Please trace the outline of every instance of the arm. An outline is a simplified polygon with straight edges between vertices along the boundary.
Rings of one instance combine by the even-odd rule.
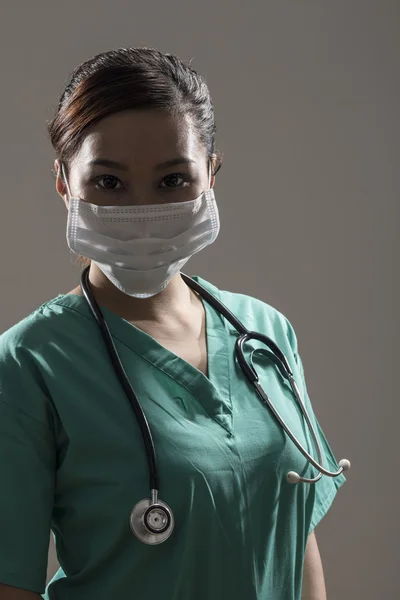
[[[0,506],[0,600],[41,600],[41,592],[45,590],[51,517],[54,500],[54,484],[56,468],[55,438],[50,426],[39,420],[40,414],[35,387],[31,382],[27,368],[25,374],[8,371],[2,360],[2,344],[0,339],[0,479],[1,483]],[[26,405],[31,409],[34,416],[29,415],[18,404],[23,404],[23,392],[25,392]],[[27,389],[23,390],[23,383]]]
[[[327,600],[322,562],[314,530],[308,537],[304,562],[303,573],[303,583],[301,600]]]
[[[40,594],[19,588],[14,587],[3,584],[0,583],[0,600],[42,600],[42,596]]]

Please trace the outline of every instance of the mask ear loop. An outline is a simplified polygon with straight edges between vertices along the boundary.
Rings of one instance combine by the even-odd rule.
[[[63,162],[60,161],[60,170],[62,175],[62,179],[64,180],[70,199],[72,196],[69,186],[69,184],[66,176]]]

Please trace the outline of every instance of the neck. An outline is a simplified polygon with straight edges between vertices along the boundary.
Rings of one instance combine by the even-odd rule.
[[[107,308],[130,322],[143,322],[150,321],[155,324],[162,324],[176,320],[181,321],[183,316],[189,314],[194,307],[198,307],[199,300],[197,296],[185,283],[179,273],[172,278],[164,290],[154,296],[147,298],[138,298],[132,297],[122,292],[112,284],[99,268],[92,261],[89,273],[89,280],[92,292],[98,304]]]

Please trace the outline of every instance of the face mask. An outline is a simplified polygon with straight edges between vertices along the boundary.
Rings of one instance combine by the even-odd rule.
[[[178,273],[190,257],[215,241],[220,227],[218,210],[212,188],[206,191],[192,201],[161,204],[118,206],[97,206],[72,197],[62,164],[61,168],[70,198],[67,228],[67,244],[74,253],[90,258],[116,287],[129,296],[140,298],[147,298],[155,295],[163,290],[174,275]],[[211,164],[209,162],[209,178]]]

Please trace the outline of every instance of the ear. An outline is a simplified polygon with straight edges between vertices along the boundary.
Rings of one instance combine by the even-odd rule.
[[[56,190],[58,194],[62,197],[68,209],[69,201],[67,194],[67,191],[65,183],[63,181],[61,173],[60,163],[59,159],[56,159],[54,163],[54,167],[56,174]]]
[[[217,162],[217,158],[214,154],[211,158],[211,173],[214,173],[216,166]],[[212,174],[210,180],[210,189],[214,187],[216,178],[215,175]]]

